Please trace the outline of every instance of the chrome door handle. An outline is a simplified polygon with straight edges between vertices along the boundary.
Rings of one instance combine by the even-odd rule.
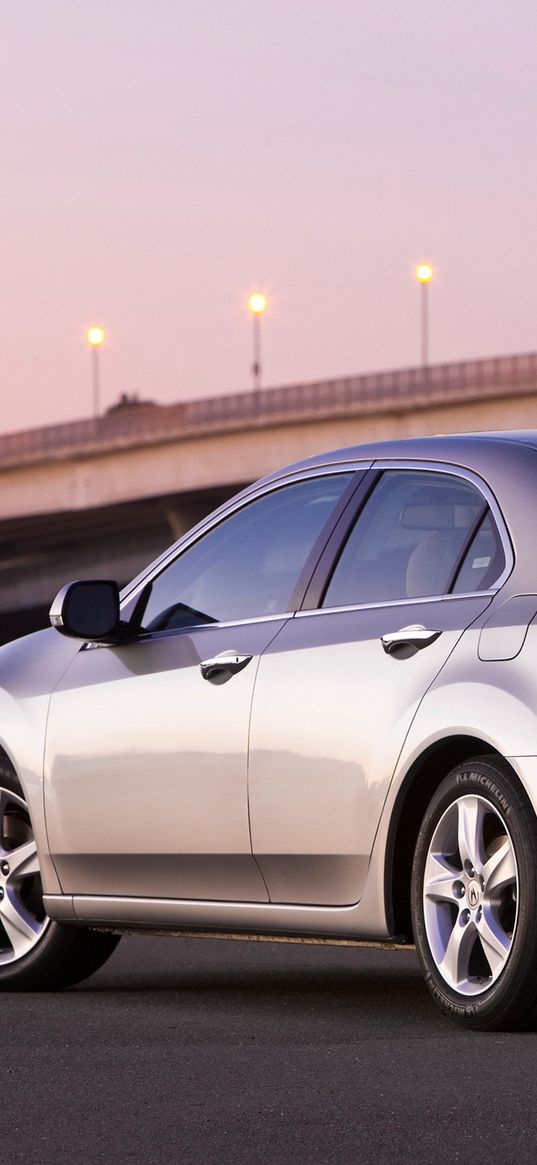
[[[203,678],[210,681],[223,683],[233,675],[243,670],[252,659],[252,655],[240,655],[233,651],[226,651],[211,659],[205,660],[200,663],[200,668]]]
[[[388,654],[392,654],[400,647],[412,647],[419,650],[433,643],[440,636],[441,631],[428,629],[421,625],[411,625],[381,636],[381,642],[384,649]]]

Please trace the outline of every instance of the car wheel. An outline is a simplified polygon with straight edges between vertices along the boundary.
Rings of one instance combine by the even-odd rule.
[[[508,765],[496,758],[482,758],[462,763],[447,776],[430,802],[419,833],[412,872],[411,905],[416,948],[428,986],[441,1010],[467,1027],[482,1030],[510,1030],[533,1026],[537,1017],[537,818],[527,796]]]
[[[49,919],[44,909],[38,856],[28,808],[22,790],[11,769],[5,765],[0,765],[0,989],[45,990],[68,986],[92,974],[105,962],[117,945],[120,936],[92,931],[87,928],[63,926]]]

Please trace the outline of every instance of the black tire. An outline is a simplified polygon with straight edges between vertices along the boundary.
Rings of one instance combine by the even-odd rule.
[[[22,789],[12,770],[4,763],[0,767],[0,990],[55,990],[70,986],[91,975],[103,965],[115,949],[121,936],[91,930],[85,927],[65,926],[47,918],[43,905],[41,880],[38,872],[19,874],[11,868],[17,856],[17,847],[23,847],[33,840],[31,821]],[[20,956],[10,936],[16,933],[12,926],[7,930],[1,911],[9,898],[15,901],[21,917],[35,928],[35,937],[22,938]]]
[[[537,817],[526,794],[510,767],[498,757],[481,757],[460,764],[444,779],[427,808],[418,837],[412,871],[411,902],[414,937],[419,960],[430,992],[441,1011],[464,1026],[478,1030],[517,1030],[534,1027],[537,1020]]]

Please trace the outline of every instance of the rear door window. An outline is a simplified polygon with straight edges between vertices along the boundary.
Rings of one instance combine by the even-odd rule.
[[[482,494],[472,484],[457,476],[438,471],[386,470],[353,527],[330,579],[322,604],[325,608],[387,602],[444,595],[451,590],[463,555],[466,561],[469,542],[476,545],[474,559],[486,560],[487,550],[480,552],[476,536],[487,510],[487,504]],[[469,567],[460,577],[462,586],[467,581]],[[474,584],[481,583],[475,567]],[[484,526],[482,537],[485,541],[488,537]],[[477,584],[471,590],[481,589]]]
[[[453,588],[453,593],[472,593],[490,588],[501,577],[506,565],[505,554],[499,532],[489,511],[485,516],[471,543],[459,569]]]

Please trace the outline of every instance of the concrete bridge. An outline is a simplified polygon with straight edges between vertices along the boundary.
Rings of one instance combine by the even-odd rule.
[[[199,518],[245,484],[280,465],[322,449],[396,436],[479,429],[537,427],[537,352],[498,358],[445,364],[285,386],[163,406],[131,406],[95,419],[46,427],[0,436],[0,641],[45,623],[49,603],[61,584],[73,577],[114,576],[122,583]]]

